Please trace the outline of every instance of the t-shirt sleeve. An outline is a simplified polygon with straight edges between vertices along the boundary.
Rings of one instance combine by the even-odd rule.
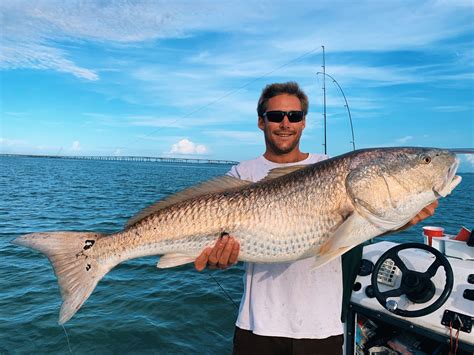
[[[235,165],[225,174],[239,179],[241,179],[241,177],[238,171],[237,166],[239,165]]]

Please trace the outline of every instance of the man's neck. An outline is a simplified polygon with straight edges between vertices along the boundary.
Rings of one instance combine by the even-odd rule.
[[[264,157],[271,162],[283,164],[284,163],[293,163],[302,161],[308,158],[309,154],[310,153],[303,153],[299,150],[290,152],[285,154],[278,154],[268,150],[264,153]]]

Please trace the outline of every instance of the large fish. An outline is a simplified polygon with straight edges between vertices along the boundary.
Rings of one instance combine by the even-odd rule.
[[[239,260],[265,263],[290,261],[315,256],[315,266],[324,264],[360,243],[386,232],[402,227],[424,207],[440,197],[449,194],[462,179],[455,174],[459,163],[454,154],[446,150],[425,148],[381,148],[356,151],[305,167],[297,166],[275,169],[262,181],[253,183],[226,176],[215,179],[172,196],[148,208],[130,221],[124,230],[110,235],[90,232],[49,232],[28,234],[15,239],[14,243],[42,251],[51,262],[58,280],[63,301],[59,321],[61,325],[73,316],[91,294],[99,280],[119,263],[129,259],[150,255],[162,255],[157,266],[163,268],[185,264],[193,261],[205,247],[210,246],[225,232],[235,237],[240,243]]]

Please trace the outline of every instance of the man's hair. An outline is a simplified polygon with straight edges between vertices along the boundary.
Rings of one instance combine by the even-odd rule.
[[[290,82],[283,83],[275,83],[267,85],[263,90],[258,102],[257,111],[260,118],[267,111],[268,100],[273,97],[284,94],[296,96],[300,101],[302,110],[306,116],[308,109],[308,98],[306,94],[300,89],[299,85],[295,82]]]

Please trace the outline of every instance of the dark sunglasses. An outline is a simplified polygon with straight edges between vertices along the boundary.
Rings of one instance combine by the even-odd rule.
[[[278,123],[282,122],[285,116],[287,116],[289,121],[289,122],[294,123],[302,121],[304,117],[304,112],[302,111],[268,111],[263,114],[263,117],[267,119],[270,122]]]

